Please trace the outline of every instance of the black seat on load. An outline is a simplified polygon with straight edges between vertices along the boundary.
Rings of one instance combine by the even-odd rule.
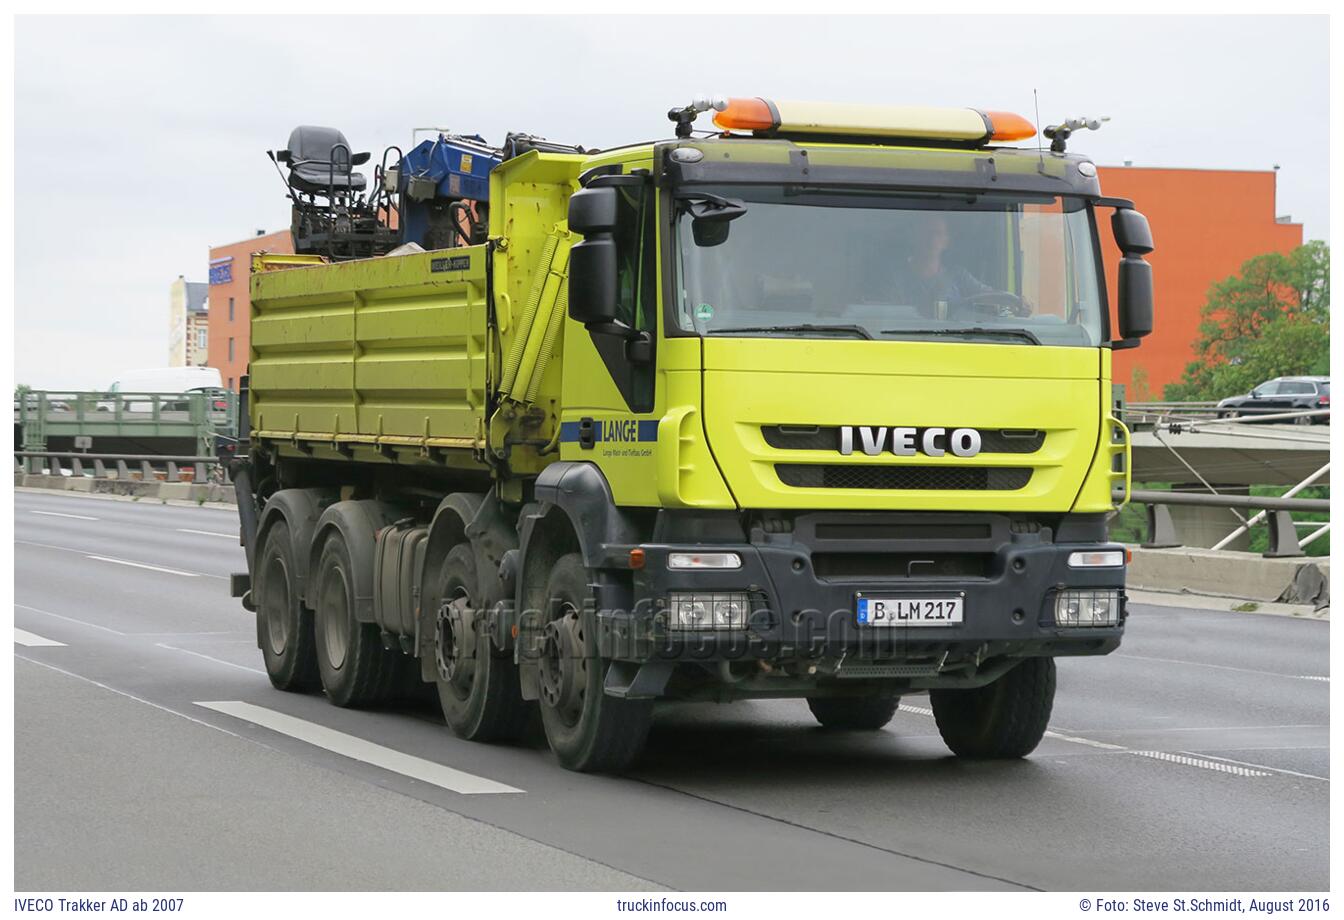
[[[311,194],[324,192],[333,187],[338,192],[360,192],[366,187],[365,175],[353,171],[352,166],[368,161],[368,153],[352,154],[351,148],[342,132],[333,128],[314,126],[300,126],[291,132],[287,150],[281,154],[290,167],[288,182],[296,190]]]

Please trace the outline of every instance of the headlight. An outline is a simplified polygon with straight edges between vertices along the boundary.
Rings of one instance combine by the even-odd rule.
[[[1115,589],[1071,589],[1058,592],[1055,604],[1055,625],[1066,627],[1086,627],[1113,626],[1118,622],[1119,602],[1119,591]]]
[[[674,593],[669,596],[670,617],[669,628],[676,630],[742,630],[746,628],[750,596],[745,593],[719,593]]]

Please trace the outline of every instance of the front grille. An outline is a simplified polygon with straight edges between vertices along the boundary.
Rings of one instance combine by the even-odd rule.
[[[832,464],[775,464],[775,470],[783,485],[798,488],[865,489],[872,490],[964,490],[1009,491],[1024,488],[1031,478],[1032,469],[1028,467],[1005,467],[1001,468],[941,466]]]
[[[761,427],[762,435],[768,446],[776,449],[799,450],[839,450],[840,442],[839,428],[835,426],[795,426],[770,425]],[[1029,454],[1040,450],[1044,443],[1045,433],[1039,430],[1003,430],[981,430],[981,453],[1000,454]],[[917,429],[915,443],[920,443],[925,429]]]

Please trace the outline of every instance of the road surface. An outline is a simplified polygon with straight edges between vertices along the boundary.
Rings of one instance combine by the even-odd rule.
[[[264,676],[252,618],[228,594],[227,575],[245,568],[233,511],[60,494],[15,493],[15,885],[18,890],[414,889],[777,890],[819,889],[1322,890],[1328,886],[1328,622],[1135,606],[1122,650],[1105,659],[1062,659],[1052,733],[1026,761],[967,764],[947,755],[922,696],[910,698],[887,730],[871,734],[822,732],[801,701],[682,705],[661,711],[640,767],[625,778],[577,775],[558,768],[539,734],[520,746],[484,746],[454,739],[430,702],[369,711],[338,710],[321,696],[278,693]]]

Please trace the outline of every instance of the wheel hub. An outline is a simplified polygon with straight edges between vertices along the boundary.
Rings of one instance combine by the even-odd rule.
[[[543,702],[561,714],[570,725],[577,719],[582,708],[587,676],[587,663],[583,651],[581,626],[576,611],[570,610],[548,623],[543,632],[540,662],[540,692]]]
[[[441,679],[462,689],[469,689],[474,675],[475,665],[476,634],[474,619],[469,608],[469,599],[465,596],[460,596],[440,606],[436,619],[435,642],[436,666]]]

